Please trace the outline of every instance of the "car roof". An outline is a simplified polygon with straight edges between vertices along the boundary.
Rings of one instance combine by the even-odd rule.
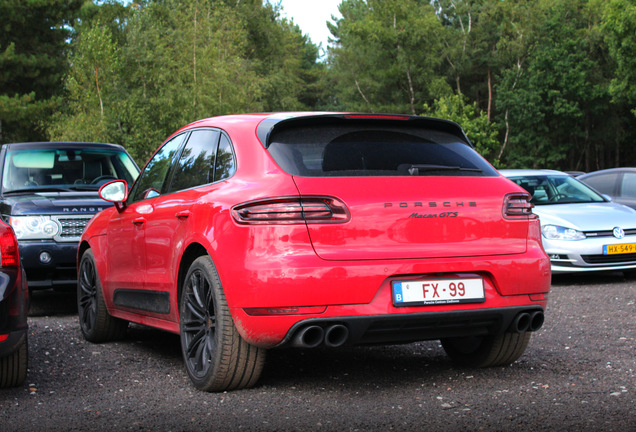
[[[11,143],[3,144],[3,146],[19,149],[25,149],[29,148],[34,149],[67,148],[76,149],[91,148],[124,150],[124,147],[118,144],[87,142],[22,142],[20,143]]]
[[[498,171],[506,177],[526,176],[524,177],[533,176],[558,175],[569,176],[569,174],[561,171],[545,169],[506,169]]]
[[[579,178],[583,178],[592,177],[601,174],[617,173],[624,172],[636,172],[636,167],[615,167],[617,168],[612,168],[600,170],[595,171],[587,173],[583,175],[579,176]]]
[[[269,144],[269,137],[276,128],[290,122],[300,124],[304,121],[312,121],[312,119],[356,120],[400,121],[404,121],[409,123],[444,131],[458,136],[470,146],[474,147],[472,143],[458,124],[449,120],[404,114],[384,114],[341,112],[285,112],[226,115],[202,119],[191,123],[181,128],[167,139],[183,131],[198,127],[215,127],[230,131],[236,128],[253,128],[262,144],[267,148]]]

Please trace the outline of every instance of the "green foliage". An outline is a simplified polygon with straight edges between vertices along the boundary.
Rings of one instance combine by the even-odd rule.
[[[466,97],[459,95],[451,95],[437,100],[432,107],[425,106],[425,115],[450,120],[459,124],[463,129],[476,148],[479,153],[493,161],[496,166],[498,161],[494,159],[500,149],[500,143],[498,137],[497,125],[489,121],[485,112],[479,109],[476,102],[469,103]]]
[[[525,24],[529,29],[524,33],[522,23],[517,27],[518,41],[525,33],[526,41],[509,52],[508,65],[501,72],[496,86],[498,115],[499,122],[506,124],[505,152],[501,153],[502,162],[511,167],[560,168],[579,167],[572,162],[583,163],[582,158],[592,145],[599,144],[592,139],[605,140],[609,145],[610,130],[599,133],[603,126],[595,122],[608,114],[609,95],[607,89],[607,79],[603,76],[604,58],[597,54],[603,52],[594,37],[594,22],[590,21],[585,2],[573,2],[569,0],[539,2],[535,5],[533,19]]]
[[[636,78],[636,0],[343,0],[338,8],[343,16],[328,25],[335,43],[328,48],[326,62],[318,62],[319,50],[294,23],[282,18],[277,0],[143,0],[125,4],[120,1],[0,0],[0,128],[0,142],[48,138],[122,143],[141,164],[168,135],[187,122],[214,115],[255,111],[326,110],[426,114],[455,120],[463,126],[480,151],[497,166],[593,170],[611,166],[636,164]]]
[[[145,161],[164,139],[181,126],[204,117],[241,112],[308,109],[318,102],[321,92],[317,87],[324,71],[317,64],[318,49],[303,36],[297,26],[279,18],[279,11],[269,4],[263,5],[257,2],[220,2],[209,0],[163,0],[134,4],[124,11],[111,6],[107,13],[88,8],[84,11],[92,23],[79,26],[70,61],[73,67],[67,79],[68,109],[57,116],[49,131],[57,139],[89,139],[123,144],[138,161]]]
[[[624,118],[625,105],[633,102],[636,36],[634,0],[539,0],[525,1],[477,0],[436,0],[432,2],[411,0],[346,0],[339,6],[343,17],[329,28],[338,44],[329,51],[330,79],[335,91],[333,107],[346,110],[390,111],[420,113],[424,110],[453,118],[461,104],[483,111],[481,117],[489,132],[487,141],[492,143],[496,127],[499,144],[480,148],[494,164],[504,167],[532,167],[588,170],[624,163],[620,155],[633,154],[630,137],[634,138],[634,120]],[[459,123],[470,125],[459,115]]]
[[[45,124],[53,112],[60,106],[63,77],[67,69],[66,54],[68,46],[66,40],[70,33],[66,25],[72,22],[82,2],[78,0],[32,0],[24,1],[0,0],[0,143],[46,139]]]
[[[329,59],[332,74],[336,76],[336,104],[346,110],[376,112],[393,112],[417,114],[422,111],[424,103],[434,101],[437,97],[450,94],[451,90],[440,71],[442,64],[443,45],[441,35],[443,29],[432,6],[425,0],[344,0],[339,8],[344,18],[337,21],[330,29],[338,43],[330,52]]]
[[[58,140],[81,141],[108,141],[111,136],[110,129],[113,125],[113,121],[119,111],[120,105],[116,99],[117,93],[118,78],[121,72],[121,64],[118,49],[112,41],[110,28],[103,26],[97,25],[81,33],[78,38],[75,49],[70,59],[73,66],[67,79],[66,85],[67,95],[67,106],[72,107],[80,107],[73,117],[59,113],[54,116],[49,132]]]
[[[604,11],[602,26],[609,51],[616,64],[616,74],[612,81],[610,90],[616,101],[626,101],[632,106],[632,111],[636,116],[636,3],[632,0],[609,0]]]

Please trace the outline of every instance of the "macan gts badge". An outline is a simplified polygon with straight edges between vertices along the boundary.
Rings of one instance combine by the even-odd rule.
[[[181,128],[166,140],[147,163],[129,191],[127,181],[112,181],[101,188],[99,196],[116,204],[91,220],[80,240],[78,278],[79,324],[86,340],[100,342],[124,338],[129,321],[179,334],[185,367],[195,387],[209,392],[253,387],[259,379],[268,349],[290,346],[302,348],[401,343],[439,339],[450,359],[473,368],[513,363],[524,353],[532,334],[542,326],[550,285],[550,264],[541,244],[540,227],[526,191],[503,177],[477,153],[457,123],[415,116],[321,113],[280,113],[224,116],[201,120]]]

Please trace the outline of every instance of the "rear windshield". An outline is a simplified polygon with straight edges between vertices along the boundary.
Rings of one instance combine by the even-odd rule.
[[[339,176],[497,176],[496,172],[477,152],[455,135],[445,132],[414,127],[387,127],[336,124],[290,127],[273,133],[269,149],[270,153],[283,170],[293,175],[315,177]]]

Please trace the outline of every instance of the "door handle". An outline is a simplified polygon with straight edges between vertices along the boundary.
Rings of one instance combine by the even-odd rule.
[[[146,219],[142,217],[138,217],[132,221],[134,225],[139,226],[143,225],[146,221]]]
[[[188,210],[183,210],[185,211],[180,211],[175,214],[176,217],[181,220],[186,219],[190,216],[190,211]]]

